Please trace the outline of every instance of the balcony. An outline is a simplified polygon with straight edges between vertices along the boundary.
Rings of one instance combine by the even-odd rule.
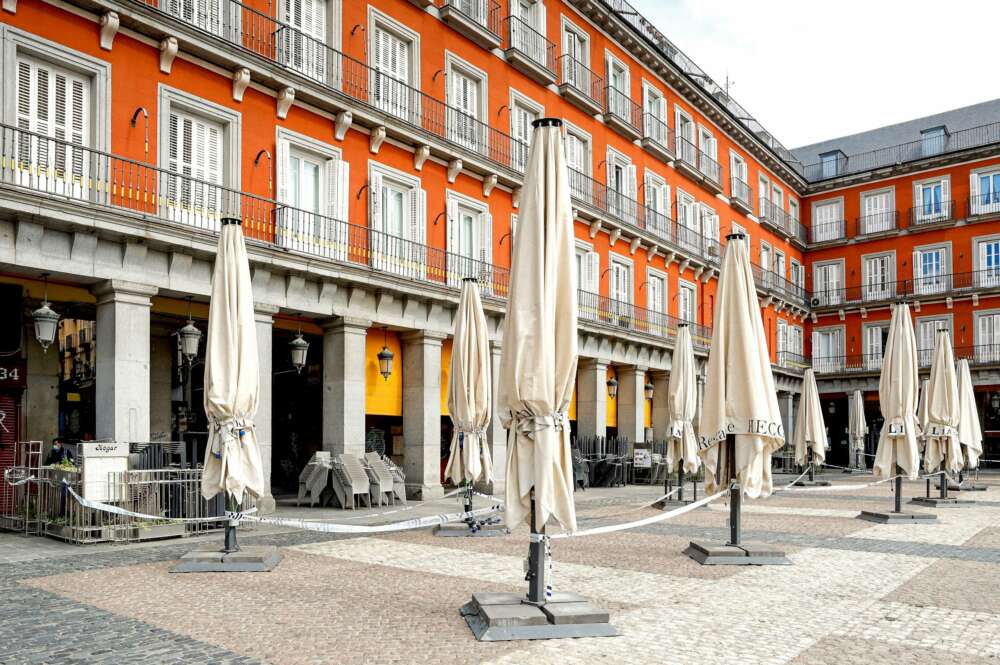
[[[862,374],[875,375],[881,373],[883,353],[879,352],[861,354],[818,357],[812,359],[812,366],[816,375],[857,375]],[[973,345],[954,347],[955,360],[967,359],[971,368],[990,368],[1000,366],[1000,344]],[[918,367],[923,370],[930,368],[933,360],[933,349],[917,349]]]
[[[509,16],[503,20],[506,24],[504,50],[507,61],[515,68],[542,85],[547,85],[556,82],[556,64],[555,45],[542,34],[516,16]]]
[[[1000,192],[992,192],[992,193],[970,196],[967,201],[967,215],[970,221],[980,221],[993,217],[1000,216]]]
[[[909,213],[909,223],[911,227],[929,226],[936,225],[946,225],[956,221],[954,214],[955,210],[954,201],[949,200],[947,201],[932,201],[910,208]]]
[[[755,263],[751,262],[751,268],[757,290],[764,294],[769,295],[799,308],[808,308],[810,301],[808,293],[804,288],[797,285],[788,280],[782,275]]]
[[[740,211],[749,214],[753,214],[752,195],[752,191],[749,185],[737,176],[731,176],[730,181],[730,205]]]
[[[806,227],[802,225],[799,219],[789,213],[788,219],[789,229],[789,240],[800,249],[805,250],[808,243],[808,231]]]
[[[721,194],[723,190],[722,183],[722,169],[720,164],[706,152],[699,150],[698,159],[698,168],[703,177],[702,184],[708,189],[716,194]]]
[[[809,359],[799,353],[782,350],[776,352],[776,365],[780,368],[800,373],[811,366]]]
[[[849,308],[889,302],[904,298],[923,299],[942,299],[946,297],[960,297],[977,293],[1000,291],[1000,268],[988,268],[978,271],[949,274],[943,274],[893,281],[874,282],[857,286],[812,292],[812,304],[813,308]]]
[[[832,243],[846,240],[847,236],[846,231],[846,220],[841,219],[814,225],[809,229],[809,244],[817,244]]]
[[[604,85],[603,80],[581,62],[566,54],[559,58],[559,91],[562,96],[579,108],[590,115],[601,113],[604,107]]]
[[[675,157],[676,152],[674,142],[674,136],[672,128],[653,114],[646,112],[643,116],[643,128],[641,144],[644,149],[664,161],[672,161]]]
[[[501,6],[496,0],[442,0],[439,17],[457,31],[484,48],[489,49],[499,47],[502,41],[501,34]]]
[[[784,237],[790,236],[790,226],[789,215],[778,205],[765,198],[761,198],[759,202],[761,212],[759,218],[762,225]]]
[[[683,321],[664,312],[659,312],[639,307],[633,304],[585,291],[578,291],[579,317],[582,321],[589,321],[616,329],[667,339],[671,339],[676,336],[678,325],[682,323],[688,324],[694,346],[700,349],[706,349],[711,345],[712,328]]]
[[[680,136],[676,136],[677,158],[675,165],[679,171],[696,181],[700,181],[702,176],[698,166],[698,158],[699,150],[695,144]]]
[[[857,230],[859,236],[868,236],[877,235],[885,233],[893,233],[898,230],[899,224],[899,215],[898,211],[893,210],[861,216],[857,220]]]
[[[605,99],[604,120],[607,125],[630,140],[638,140],[641,136],[642,111],[640,106],[634,102],[627,93],[619,90],[613,86],[609,85],[605,89]]]

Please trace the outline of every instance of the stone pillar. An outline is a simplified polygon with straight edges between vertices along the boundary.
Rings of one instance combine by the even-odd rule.
[[[705,385],[707,377],[701,369],[696,375],[697,392],[696,409],[695,418],[693,424],[696,436],[699,436],[699,430],[701,418],[703,410],[703,405],[705,389]]]
[[[581,358],[578,365],[577,400],[577,432],[579,438],[597,437],[605,437],[607,433],[607,375],[608,361],[600,359]]]
[[[169,441],[172,431],[172,406],[174,371],[173,359],[177,353],[177,337],[173,334],[180,325],[170,328],[157,326],[151,332],[150,365],[150,427],[151,437]],[[201,344],[204,350],[204,337]],[[204,326],[200,327],[204,333]]]
[[[441,352],[444,335],[422,331],[416,331],[402,335],[404,469],[406,477],[407,493],[415,498],[425,500],[442,496],[443,492],[440,480],[441,436]]]
[[[652,407],[652,424],[654,441],[666,441],[669,432],[668,413],[668,404],[669,372],[663,371],[655,371],[650,373],[654,388]]]
[[[265,512],[273,512],[274,502],[271,493],[273,436],[272,422],[273,416],[273,316],[279,309],[274,306],[255,303],[255,326],[258,351],[259,379],[259,391],[258,408],[255,420],[256,435],[261,454],[261,458],[267,495],[258,501],[258,508]]]
[[[362,457],[365,451],[365,401],[366,333],[371,324],[368,320],[341,317],[324,324],[323,356],[323,449],[336,455],[342,453]]]
[[[119,280],[109,280],[98,284],[93,291],[97,298],[96,342],[97,346],[96,395],[96,438],[125,442],[150,440],[150,314],[151,298],[157,291],[157,287]]]
[[[22,440],[39,440],[43,442],[43,453],[47,453],[49,444],[59,433],[59,388],[61,367],[58,339],[45,352],[35,338],[33,324],[28,316],[28,323],[24,335],[27,357],[27,385],[23,400],[25,430],[22,434]]]
[[[646,367],[639,366],[621,367],[618,372],[618,434],[628,438],[633,444],[645,442],[645,428],[644,424],[645,404],[644,388]]]
[[[497,342],[490,342],[491,358],[492,402],[493,407],[491,421],[488,427],[488,437],[490,444],[493,463],[493,470],[494,482],[492,491],[497,496],[501,496],[504,489],[506,473],[507,443],[508,432],[501,424],[498,401],[499,395],[499,382],[501,355],[501,344]]]

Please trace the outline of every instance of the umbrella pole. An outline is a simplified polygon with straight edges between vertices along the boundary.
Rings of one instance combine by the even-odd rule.
[[[808,451],[809,476],[808,477],[810,482],[815,482],[815,468],[813,462],[813,450],[811,446]]]
[[[902,489],[902,482],[901,469],[897,463],[895,466],[895,482],[894,513],[902,513],[902,503],[901,499]]]
[[[466,480],[465,482],[464,505],[463,513],[472,513],[472,485],[470,481]],[[474,528],[475,524],[475,518],[470,515],[466,517],[466,522],[470,528]]]
[[[236,528],[232,521],[227,518],[226,522],[223,553],[227,554],[239,551],[240,549],[237,543]],[[228,512],[236,512],[238,508],[235,498],[226,491],[226,508]]]
[[[539,529],[536,524],[535,492],[532,488],[530,501],[531,509],[530,515],[532,536],[529,546],[529,557],[527,579],[529,583],[527,602],[538,606],[545,604],[545,571],[547,563],[545,549],[545,544],[541,538],[535,537],[544,535],[544,525]]]
[[[728,435],[726,443],[727,447],[728,464],[730,480],[730,540],[729,545],[736,546],[740,546],[741,526],[740,520],[741,514],[741,499],[742,493],[736,478],[735,445],[735,435]]]
[[[950,478],[944,468],[942,468],[940,477],[939,482],[939,486],[940,490],[939,495],[941,499],[948,499],[948,486],[950,482]]]
[[[678,483],[679,487],[678,492],[678,500],[683,502],[684,498],[684,471],[683,469],[684,461],[682,458],[679,463],[678,472]]]

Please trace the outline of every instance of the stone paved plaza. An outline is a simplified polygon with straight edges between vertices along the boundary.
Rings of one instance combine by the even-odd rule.
[[[681,553],[691,538],[722,540],[728,535],[726,505],[721,502],[637,530],[554,541],[554,588],[585,594],[608,609],[621,637],[537,642],[476,643],[457,610],[476,591],[525,591],[522,564],[527,550],[527,531],[520,527],[509,537],[488,539],[436,538],[427,531],[350,538],[258,528],[241,534],[242,542],[281,545],[285,560],[271,573],[169,575],[177,557],[207,540],[220,542],[220,535],[142,545],[77,547],[39,538],[0,533],[0,663],[428,663],[674,663],[709,664],[1000,663],[1000,476],[982,476],[988,491],[961,494],[975,505],[936,509],[937,524],[876,525],[855,519],[859,510],[886,510],[892,506],[889,485],[858,489],[871,476],[828,474],[833,490],[782,492],[768,499],[744,504],[745,539],[781,546],[794,565],[778,567],[702,567]],[[618,489],[592,489],[576,495],[581,528],[634,520],[658,513],[637,507],[657,496],[657,488],[632,486]],[[376,524],[454,509],[453,499],[390,515],[372,516],[280,506],[279,514]],[[924,482],[911,482],[904,487],[907,498],[923,493]]]

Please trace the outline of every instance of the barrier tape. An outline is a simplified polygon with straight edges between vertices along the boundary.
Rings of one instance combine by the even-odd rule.
[[[10,477],[15,469],[16,468],[12,467],[4,470],[4,479],[7,484],[11,486],[16,486],[23,485],[36,479],[35,475],[30,475],[22,479],[15,481],[11,481]]]
[[[324,523],[291,518],[274,518],[254,516],[247,517],[246,521],[255,523],[327,533],[340,533],[363,534],[395,532],[422,528],[475,518],[498,512],[503,508],[499,505],[495,505],[467,512],[434,515],[410,520],[383,525],[369,526],[354,525],[339,523]]]
[[[123,516],[152,520],[167,520],[172,522],[187,523],[219,522],[224,519],[237,523],[251,514],[256,512],[257,508],[252,508],[246,511],[227,512],[223,515],[218,515],[209,517],[187,518],[168,517],[160,515],[153,515],[132,511],[113,505],[87,499],[79,495],[65,480],[62,485],[78,503],[84,507]]]
[[[465,492],[465,488],[459,488],[447,493],[440,498],[417,503],[400,508],[373,514],[366,514],[345,518],[348,520],[356,520],[373,518],[405,512],[434,503],[445,501]],[[471,490],[472,494],[489,499],[495,504],[501,505],[505,502],[493,495]],[[326,520],[315,520],[321,522]]]

